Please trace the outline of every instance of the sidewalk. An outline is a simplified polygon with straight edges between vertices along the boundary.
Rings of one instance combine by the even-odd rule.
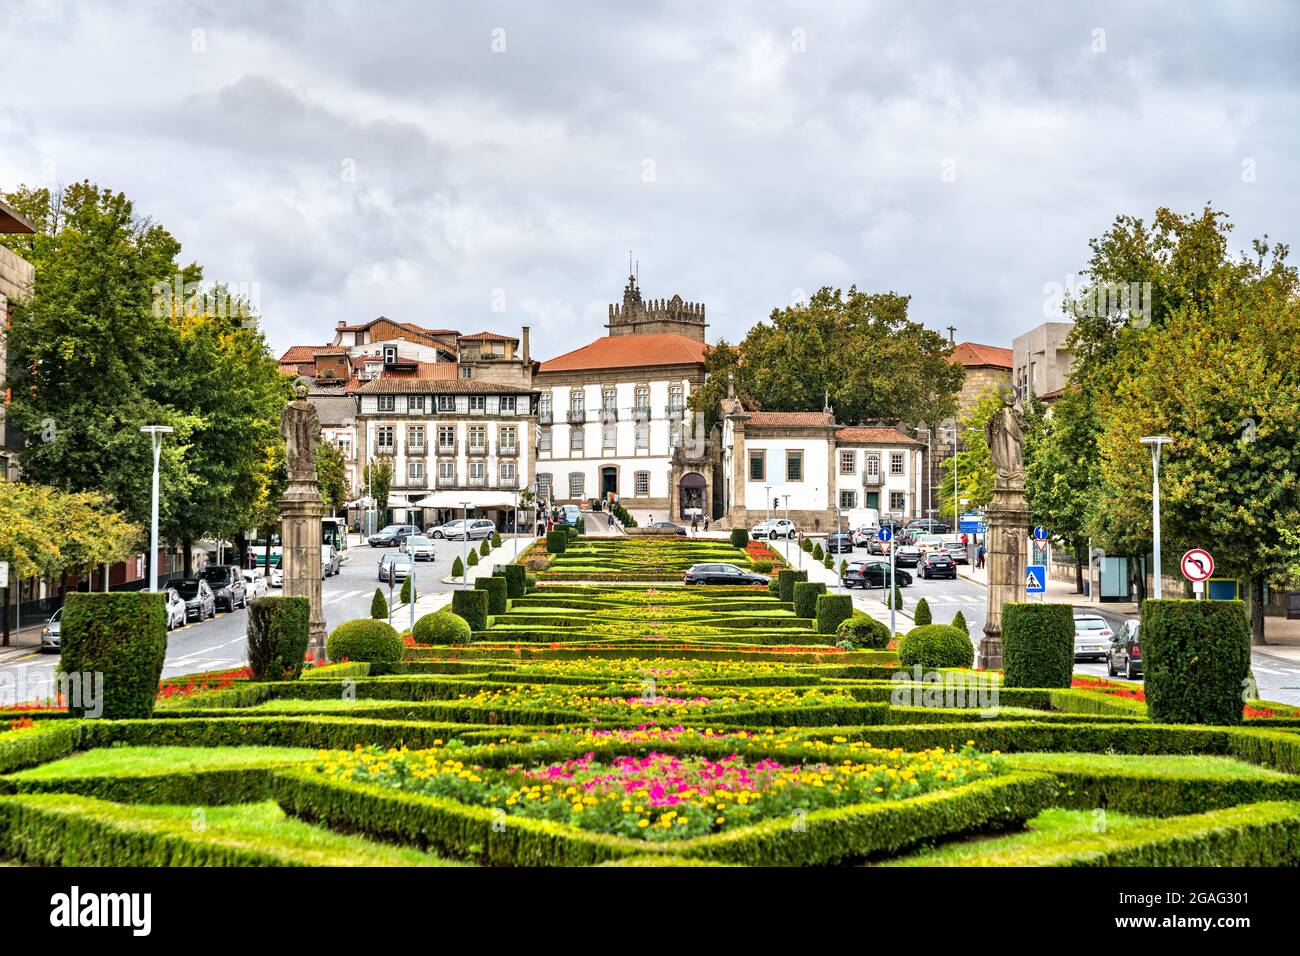
[[[10,630],[10,647],[0,647],[0,664],[5,664],[40,651],[41,632],[45,623],[34,624],[17,631]]]
[[[825,567],[799,548],[797,541],[780,539],[763,542],[782,555],[793,569],[808,571],[808,581],[826,583],[828,593],[848,594],[852,597],[855,608],[864,612],[874,619],[888,626],[890,622],[890,609],[885,605],[881,589],[875,589],[854,591],[840,587],[838,573]],[[907,608],[911,603],[905,590],[902,594],[904,606],[895,611],[895,623],[898,630],[905,632],[914,625],[914,620]],[[852,555],[834,554],[833,556],[836,569],[841,560],[848,560]]]
[[[1134,602],[1096,602],[1088,595],[1075,592],[1073,583],[1048,578],[1047,589],[1043,597],[1044,601],[1063,603],[1092,610],[1105,611],[1115,615],[1130,616],[1138,614],[1138,605]],[[987,588],[987,567],[980,569],[968,564],[957,564],[957,573],[959,577],[970,581]]]
[[[504,565],[514,562],[521,553],[537,539],[536,537],[521,535],[502,539],[502,546],[489,552],[486,556],[478,555],[478,564],[467,569],[467,575],[471,588],[476,578],[490,576],[493,565]],[[463,557],[467,550],[477,552],[482,543],[470,541],[466,549],[466,542],[447,542],[446,547],[454,549],[448,552],[455,557]],[[449,575],[441,579],[441,583],[459,585],[463,579]]]

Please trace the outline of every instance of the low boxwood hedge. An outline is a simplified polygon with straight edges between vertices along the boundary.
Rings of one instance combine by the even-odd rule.
[[[526,568],[519,564],[508,564],[502,569],[507,583],[507,595],[510,600],[517,600],[525,597],[527,589],[527,575]]]
[[[799,618],[814,618],[816,614],[816,604],[818,596],[828,593],[825,583],[800,581],[793,584],[793,600],[795,616]]]
[[[249,602],[247,621],[248,659],[254,680],[292,680],[300,677],[309,640],[310,601],[305,597],[295,596],[262,596]]]
[[[815,611],[818,633],[824,635],[835,635],[840,624],[851,617],[853,611],[852,600],[849,595],[827,594],[821,594],[816,598]]]
[[[557,529],[547,533],[545,541],[547,554],[564,554],[567,548],[569,541],[569,536],[565,530],[561,529]]]
[[[796,582],[806,582],[808,578],[808,572],[787,568],[782,568],[777,572],[778,590],[778,597],[783,602],[793,602],[793,587]]]
[[[504,615],[508,609],[507,586],[505,579],[501,577],[481,577],[476,579],[474,585],[477,590],[487,592],[487,614],[492,615]]]

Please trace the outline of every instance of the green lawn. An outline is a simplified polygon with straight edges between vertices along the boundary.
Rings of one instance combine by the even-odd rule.
[[[18,779],[36,779],[41,780],[109,774],[132,774],[263,767],[307,760],[316,756],[317,751],[303,748],[258,746],[230,747],[147,746],[101,748],[77,753],[65,758],[17,772],[12,776]]]
[[[1150,775],[1189,776],[1224,778],[1292,779],[1291,775],[1229,757],[1206,755],[1142,755],[1068,752],[1058,753],[1013,753],[1003,758],[1007,763],[1016,769],[1073,772],[1138,772]]]
[[[1099,818],[1093,811],[1074,811],[1049,808],[1030,820],[1024,832],[963,840],[901,858],[880,862],[877,866],[1017,865],[1017,856],[1050,855],[1053,851],[1076,847],[1096,838]],[[1159,821],[1108,812],[1103,819],[1107,833],[1127,833],[1159,825]]]

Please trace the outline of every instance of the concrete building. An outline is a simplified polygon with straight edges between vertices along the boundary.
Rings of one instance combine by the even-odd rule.
[[[1072,365],[1072,357],[1066,341],[1074,324],[1067,322],[1046,322],[1013,339],[1013,381],[1023,396],[1033,395],[1043,397],[1058,393],[1065,387]]]
[[[35,278],[35,267],[8,248],[0,247],[0,373],[0,377],[8,379],[8,363],[4,331],[9,327],[14,303],[18,300],[30,296]],[[20,437],[4,416],[4,409],[0,407],[0,481],[15,481],[19,478],[18,455],[21,444]],[[29,235],[35,232],[34,227],[15,211],[0,200],[0,233]],[[4,405],[8,404],[10,397],[7,390],[4,396]]]
[[[689,418],[686,408],[690,395],[705,379],[705,306],[680,299],[643,301],[635,275],[629,277],[621,305],[609,305],[608,335],[540,364],[534,381],[539,393],[536,479],[539,497],[551,503],[570,503],[616,495],[628,510],[683,521],[694,508],[715,517],[711,445]]]

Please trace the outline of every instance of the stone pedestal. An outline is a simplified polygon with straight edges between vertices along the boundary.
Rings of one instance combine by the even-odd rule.
[[[322,609],[322,522],[324,509],[317,492],[313,486],[310,497],[294,496],[292,487],[281,501],[283,589],[284,596],[300,596],[308,598],[310,606],[309,631],[309,648],[318,659],[324,657],[326,632]]]
[[[995,489],[993,501],[986,510],[988,528],[986,562],[988,578],[986,618],[981,639],[978,644],[975,665],[982,669],[999,669],[1002,665],[1001,632],[1002,607],[1007,602],[1024,602],[1027,568],[1026,545],[1030,514],[1022,488],[1004,487]]]

